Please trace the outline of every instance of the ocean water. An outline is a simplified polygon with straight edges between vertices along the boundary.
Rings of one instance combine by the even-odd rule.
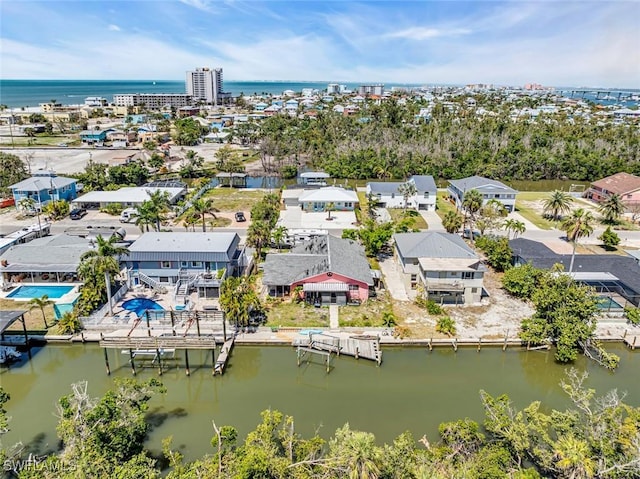
[[[0,104],[6,105],[11,108],[32,107],[48,102],[54,99],[63,105],[82,104],[87,96],[103,97],[112,103],[114,94],[133,93],[185,93],[185,81],[149,80],[110,80],[106,81],[84,80],[0,80]],[[241,94],[248,95],[265,93],[272,94],[279,94],[288,89],[299,92],[304,88],[310,88],[324,90],[329,82],[246,81],[224,81],[224,89],[236,96]],[[347,84],[348,88],[357,88],[358,84]]]

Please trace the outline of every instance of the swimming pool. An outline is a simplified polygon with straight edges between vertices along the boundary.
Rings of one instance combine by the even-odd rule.
[[[31,286],[29,285],[21,285],[7,296],[7,298],[14,299],[25,299],[40,298],[45,295],[47,295],[49,299],[58,299],[71,291],[75,286],[65,286],[43,285],[40,286],[36,285]]]
[[[125,301],[122,305],[122,307],[127,310],[135,312],[137,316],[141,316],[146,310],[165,310],[162,306],[156,302],[150,299],[146,298],[135,298]]]
[[[598,308],[604,310],[620,309],[621,311],[624,307],[612,298],[605,296],[600,296],[599,299]]]

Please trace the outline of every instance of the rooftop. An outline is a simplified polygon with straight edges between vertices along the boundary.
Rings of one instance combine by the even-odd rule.
[[[405,258],[458,258],[474,260],[479,260],[474,251],[467,245],[461,237],[455,234],[433,231],[427,232],[407,233],[397,233],[393,237],[400,254]]]
[[[228,232],[147,232],[138,238],[129,248],[130,253],[141,252],[189,252],[193,253],[208,252],[215,252],[226,253],[235,241],[239,241],[239,237],[236,233]]]
[[[592,183],[592,187],[596,187],[611,193],[615,193],[622,195],[640,189],[640,177],[624,172],[620,172],[596,181]]]
[[[510,187],[499,181],[489,179],[478,175],[456,180],[450,180],[449,183],[461,191],[465,192],[474,189],[482,191],[496,191],[512,193],[517,193],[517,190]]]
[[[358,203],[357,193],[354,191],[345,189],[340,187],[331,186],[317,189],[318,190],[306,190],[300,195],[299,200],[301,202],[348,202]]]
[[[77,182],[76,179],[58,176],[46,176],[37,175],[19,182],[8,187],[20,191],[39,191],[53,189],[59,189]]]
[[[81,196],[72,201],[75,203],[109,203],[116,202],[124,204],[128,203],[133,204],[140,204],[150,199],[150,194],[159,191],[164,191],[168,193],[170,202],[172,202],[185,191],[185,188],[177,187],[126,187],[113,191],[92,191]]]

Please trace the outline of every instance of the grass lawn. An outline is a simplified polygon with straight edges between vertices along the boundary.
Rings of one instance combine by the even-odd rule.
[[[65,143],[70,146],[73,146],[80,143],[77,136],[63,135],[58,136],[36,136],[31,138],[24,136],[13,136],[13,145],[17,147],[29,147],[52,146],[56,146],[61,143]],[[4,146],[10,146],[12,143],[10,138],[6,138],[4,143],[1,144]]]
[[[516,197],[516,211],[526,219],[541,229],[548,230],[556,227],[556,222],[543,218],[532,203],[542,201],[549,197],[550,192],[519,192]]]
[[[436,211],[442,220],[447,213],[447,212],[451,211],[456,212],[456,206],[447,199],[448,195],[447,191],[437,191],[437,204]]]
[[[258,191],[251,189],[241,189],[224,187],[220,187],[209,190],[204,196],[206,198],[213,198],[213,207],[222,212],[250,211],[253,205],[259,202],[267,193],[264,191]]]
[[[404,216],[405,210],[397,208],[390,208],[386,210],[390,213],[391,218],[394,222],[398,222],[402,220]],[[425,220],[417,211],[415,216],[411,216],[414,220],[413,228],[421,229],[428,229],[428,226]],[[409,210],[412,211],[416,210]]]
[[[39,308],[26,312],[25,314],[25,318],[27,330],[32,331],[41,331],[45,330],[42,314]],[[27,302],[20,302],[7,299],[0,299],[0,310],[29,310],[30,307]],[[52,304],[45,308],[45,314],[49,327],[55,322],[55,315]],[[22,322],[16,321],[7,331],[22,331]],[[51,330],[55,332],[55,327]]]
[[[341,306],[339,309],[339,323],[340,327],[383,327],[382,317],[383,311],[392,311],[392,305],[388,293],[384,293],[375,298],[371,298],[366,302],[358,306]]]
[[[316,308],[303,302],[301,303],[294,303],[285,297],[283,302],[276,300],[267,304],[267,321],[266,326],[275,327],[300,327],[304,328],[311,327],[329,327],[329,312],[328,308]]]

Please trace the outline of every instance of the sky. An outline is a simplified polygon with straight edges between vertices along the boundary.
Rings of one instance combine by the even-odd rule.
[[[201,67],[223,67],[225,80],[275,80],[407,83],[412,84],[459,84],[484,83],[521,86],[529,82],[550,86],[575,86],[640,88],[640,0],[626,1],[592,0],[565,1],[547,0],[533,1],[360,1],[338,0],[315,1],[169,0],[90,0],[60,1],[2,0],[0,4],[0,79],[135,79],[184,80],[185,71]]]

